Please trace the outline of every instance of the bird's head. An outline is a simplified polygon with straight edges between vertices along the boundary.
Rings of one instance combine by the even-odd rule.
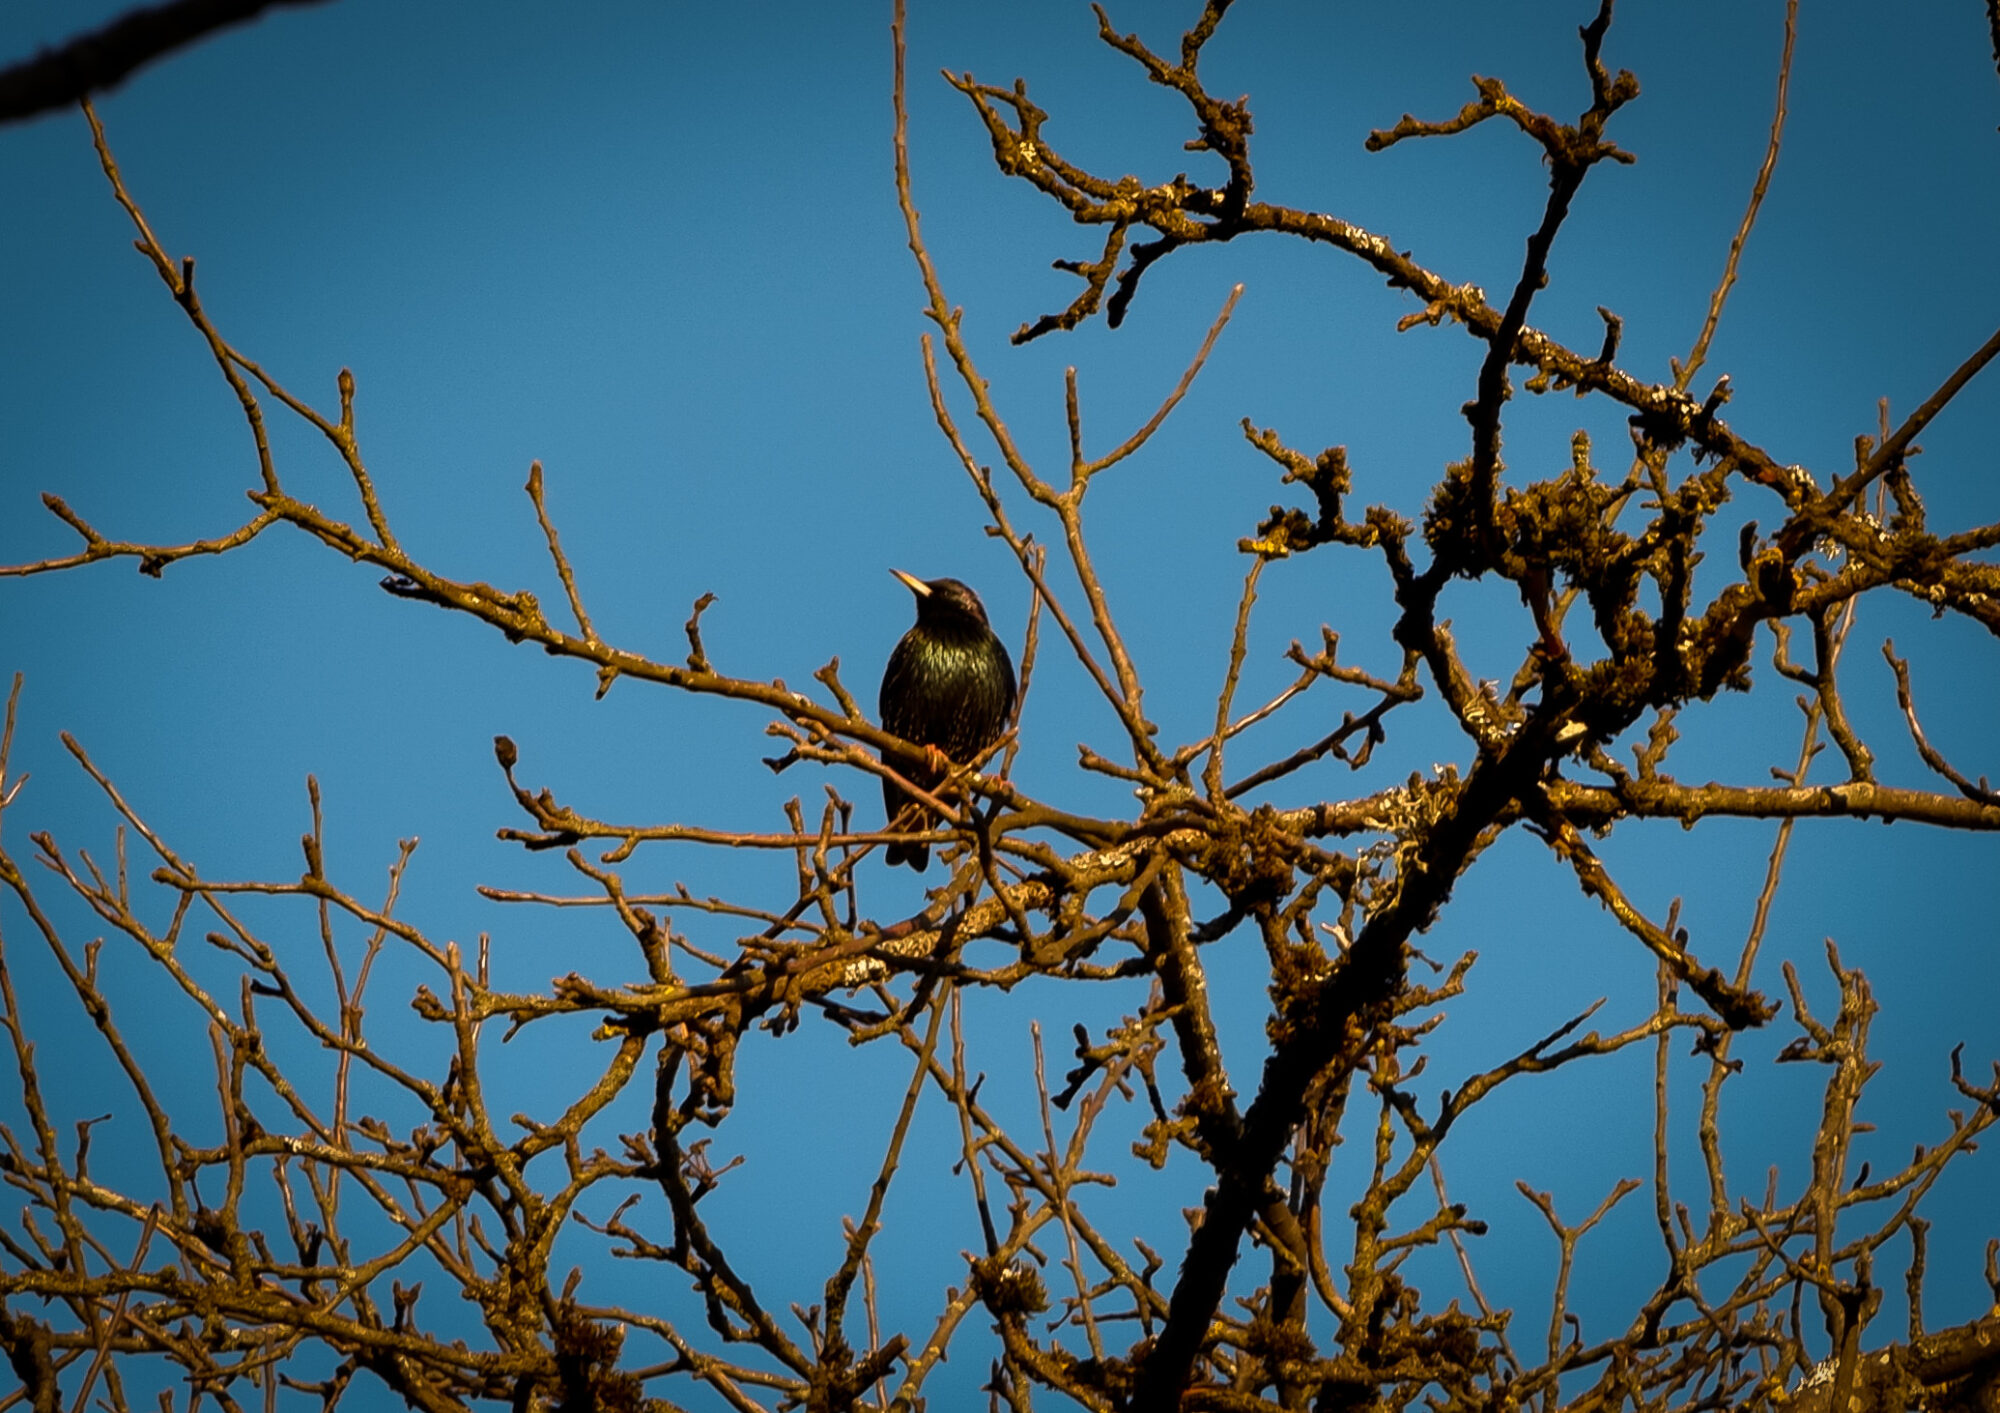
[[[979,598],[971,588],[956,579],[947,578],[925,581],[903,571],[891,569],[891,573],[916,595],[919,623],[941,626],[956,623],[988,627],[987,615]]]

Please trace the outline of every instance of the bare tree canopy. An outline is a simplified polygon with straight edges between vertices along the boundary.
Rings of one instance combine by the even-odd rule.
[[[928,16],[897,1],[871,77],[794,33],[699,81],[743,89],[732,116],[680,100],[662,207],[629,250],[711,225],[758,255],[725,281],[685,262],[580,297],[589,274],[495,220],[508,301],[489,330],[426,329],[435,268],[402,287],[413,416],[372,422],[373,374],[290,374],[253,346],[254,302],[181,245],[192,198],[153,190],[114,113],[81,104],[96,176],[232,428],[159,432],[171,475],[43,491],[47,518],[0,541],[9,648],[70,643],[87,693],[131,697],[111,741],[34,723],[40,674],[12,673],[0,749],[0,1021],[17,1084],[0,1087],[0,1345],[21,1385],[4,1409],[403,1405],[414,1408],[1271,1410],[1992,1409],[2000,1399],[2000,1226],[1983,1139],[2000,1114],[1994,911],[2000,502],[1987,467],[1999,314],[1961,298],[1832,353],[1796,339],[1728,341],[1763,270],[1809,257],[1837,214],[1781,205],[1786,156],[1839,116],[1800,101],[1812,14],[1775,10],[1749,161],[1691,160],[1730,215],[1696,257],[1660,233],[1702,223],[1630,136],[1648,57],[1605,0],[1442,105],[1431,55],[1404,76],[1427,100],[1348,132],[1332,182],[1276,120],[1347,121],[1339,84],[1372,56],[1306,42],[1351,22],[1220,0],[1135,28],[1105,9],[1046,49],[1053,82],[912,64]],[[614,423],[622,409],[429,381],[482,342],[541,344],[609,389],[637,358],[612,334],[641,289],[660,292],[683,416],[732,394],[703,371],[727,333],[770,372],[712,460],[643,459],[630,484],[534,458],[505,505],[459,449],[505,421]],[[719,163],[704,135],[746,117],[790,41],[823,84],[795,100],[830,153],[871,110],[873,187]],[[99,90],[231,8],[180,5],[181,39],[138,37],[136,14],[1,94]],[[118,638],[166,639],[216,729],[147,736],[140,652]],[[146,395],[113,379],[48,416],[65,462]],[[121,565],[163,595],[206,585],[201,616],[146,621],[86,597]],[[889,317],[840,242],[850,200],[905,264]],[[493,835],[441,889],[397,811],[431,808],[450,833]],[[415,777],[350,791],[311,757],[339,729]],[[410,158],[409,210],[452,182],[454,145],[412,128],[377,159]],[[1938,247],[2000,228],[1992,191],[1967,187],[1934,212]],[[297,778],[305,829],[267,823],[231,770]],[[491,209],[603,241],[596,214],[523,201]],[[991,167],[926,162],[932,132],[973,133]],[[1834,363],[1884,392],[1851,406],[1799,369]],[[509,163],[636,162],[621,131],[609,156],[508,147]],[[805,346],[808,409],[781,407],[779,368]],[[860,309],[916,356],[872,368]],[[719,324],[699,329],[666,301],[715,286]],[[226,457],[250,468],[247,503],[207,496]],[[282,691],[334,702],[295,740]],[[746,632],[731,594],[766,587],[766,633]],[[482,785],[421,760],[478,745]],[[336,248],[318,318],[347,318]],[[1651,285],[1695,292],[1663,332]],[[867,291],[822,325],[807,306],[849,286]],[[367,182],[344,137],[330,190]],[[1783,298],[1751,309],[1782,328],[1811,312]],[[401,835],[376,879],[354,851]],[[956,267],[1000,269],[962,305]],[[912,703],[915,651],[941,655]],[[1066,283],[1020,287],[1024,259]]]

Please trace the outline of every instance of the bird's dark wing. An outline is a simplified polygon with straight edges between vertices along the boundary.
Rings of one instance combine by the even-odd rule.
[[[924,744],[924,718],[918,709],[924,698],[920,678],[924,657],[915,633],[905,635],[893,651],[884,675],[877,706],[883,728],[906,740]],[[930,828],[929,812],[918,806],[902,788],[886,778],[882,783],[886,826],[916,831]],[[891,865],[907,863],[920,872],[928,866],[929,847],[921,844],[888,844],[885,859]],[[896,762],[896,768],[909,779],[928,788],[937,781],[924,766]],[[909,807],[910,812],[898,826],[897,819]]]
[[[924,730],[926,715],[924,708],[927,698],[924,647],[913,631],[898,642],[885,669],[878,700],[879,716],[884,729],[907,740],[921,744],[925,742]]]
[[[998,638],[990,636],[973,651],[968,651],[959,668],[954,708],[939,734],[938,744],[955,763],[970,764],[1002,735],[1012,714],[1017,690],[1013,668],[1005,647]]]

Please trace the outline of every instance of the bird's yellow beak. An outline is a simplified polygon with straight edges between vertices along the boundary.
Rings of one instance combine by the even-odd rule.
[[[899,580],[921,598],[927,597],[932,591],[927,583],[906,572],[899,569],[890,569],[891,574]]]

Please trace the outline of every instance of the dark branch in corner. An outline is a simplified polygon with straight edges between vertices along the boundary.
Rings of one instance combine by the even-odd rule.
[[[1996,68],[2000,68],[2000,0],[1987,0],[1986,9]]]
[[[198,41],[215,31],[248,21],[274,5],[319,4],[325,0],[175,0],[171,3],[133,10],[104,26],[0,71],[0,123],[19,121],[75,104],[91,94],[109,92],[142,66]]]

